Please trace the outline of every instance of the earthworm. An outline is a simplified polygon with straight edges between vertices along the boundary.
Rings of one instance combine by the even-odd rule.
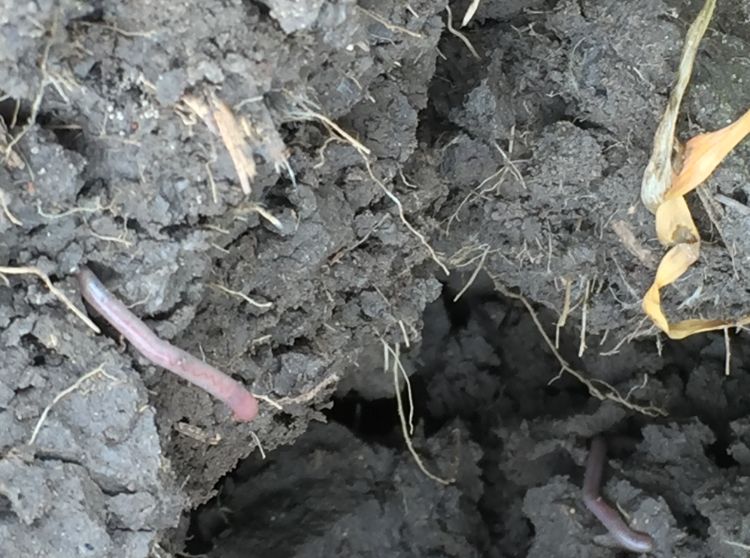
[[[641,532],[635,531],[628,526],[616,509],[612,508],[599,494],[606,457],[606,445],[603,437],[599,436],[592,439],[589,454],[585,470],[583,485],[583,499],[586,506],[606,528],[615,541],[623,548],[629,551],[643,553],[650,552],[654,547],[654,539],[649,535]]]
[[[149,361],[174,373],[202,389],[223,402],[233,411],[235,420],[242,421],[251,421],[258,414],[258,403],[256,398],[241,384],[219,370],[157,336],[150,328],[109,291],[105,287],[92,271],[83,266],[76,275],[83,298],[108,322],[117,330]]]

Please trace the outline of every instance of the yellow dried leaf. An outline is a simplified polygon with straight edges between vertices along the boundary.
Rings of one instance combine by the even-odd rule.
[[[670,324],[661,307],[660,289],[677,281],[698,258],[700,253],[700,237],[684,197],[704,181],[731,151],[750,131],[750,110],[733,124],[715,132],[701,134],[693,138],[687,143],[683,165],[656,212],[656,231],[659,239],[669,250],[660,263],[653,283],[644,297],[642,305],[644,311],[660,329],[673,339],[681,339],[697,333],[750,323],[750,315],[738,319],[720,320],[689,319]]]
[[[699,241],[699,235],[684,197],[678,197],[663,202],[657,209],[656,216],[656,229],[657,235],[660,241],[664,246],[669,247],[679,243],[691,243]]]
[[[698,135],[689,140],[685,147],[685,154],[681,171],[672,184],[665,197],[666,200],[686,195],[709,177],[715,169],[744,137],[750,132],[750,109],[744,115],[728,126],[717,131]]]
[[[679,244],[671,248],[660,262],[654,281],[644,297],[643,302],[643,308],[645,312],[659,328],[669,335],[672,328],[663,312],[661,306],[660,289],[672,283],[682,276],[685,272],[698,258],[700,251],[700,246],[698,242]]]

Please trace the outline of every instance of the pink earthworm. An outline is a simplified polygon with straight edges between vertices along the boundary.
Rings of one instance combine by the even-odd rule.
[[[157,336],[150,328],[109,291],[105,287],[92,271],[83,266],[77,274],[80,291],[84,299],[108,322],[117,330],[149,361],[170,371],[202,389],[223,402],[233,411],[235,420],[242,421],[250,421],[255,418],[258,412],[258,401],[243,385],[219,370]]]
[[[583,486],[583,499],[586,506],[597,518],[609,532],[612,537],[622,548],[633,552],[646,553],[652,551],[655,543],[650,535],[631,529],[625,522],[617,510],[611,507],[599,494],[606,457],[606,444],[603,437],[598,436],[592,439],[590,450],[585,470]]]

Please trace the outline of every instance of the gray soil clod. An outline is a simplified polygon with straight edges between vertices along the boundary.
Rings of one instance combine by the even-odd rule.
[[[662,254],[651,214],[639,203],[639,187],[656,125],[671,87],[682,38],[700,3],[680,0],[484,0],[463,33],[480,57],[446,27],[445,1],[243,0],[103,2],[0,0],[0,266],[35,266],[83,310],[73,273],[85,263],[160,336],[232,375],[261,397],[261,414],[249,424],[236,424],[221,403],[140,357],[92,313],[103,333],[96,335],[34,275],[7,275],[0,296],[0,556],[161,558],[181,552],[219,557],[278,556],[610,557],[618,553],[602,544],[603,531],[579,499],[586,440],[602,431],[612,435],[612,454],[602,491],[657,542],[654,557],[744,557],[750,536],[745,518],[750,486],[748,349],[742,334],[731,337],[730,376],[725,376],[725,337],[705,334],[675,344],[658,337],[643,319],[640,302]],[[696,201],[693,214],[705,241],[698,265],[662,294],[671,319],[748,315],[748,146],[741,144],[705,185],[717,202],[712,220]],[[749,3],[721,1],[697,59],[678,127],[681,138],[723,126],[750,106]],[[456,481],[444,487],[422,474],[405,446],[393,401],[393,376],[383,372],[384,345],[399,348],[415,406],[414,446],[430,472]],[[211,107],[214,98],[232,109],[253,176],[244,195],[221,123],[184,102],[187,94]],[[497,293],[502,288],[525,296],[564,359],[602,390],[592,392],[561,368],[524,306]],[[451,2],[455,26],[469,2]],[[600,401],[593,395],[617,391],[626,401]],[[646,416],[637,410],[653,405],[667,416]]]

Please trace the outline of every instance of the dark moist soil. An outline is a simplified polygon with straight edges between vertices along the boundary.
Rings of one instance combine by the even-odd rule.
[[[207,0],[186,2],[37,0],[0,5],[0,194],[0,266],[35,266],[84,311],[73,273],[86,263],[161,336],[202,357],[282,406],[262,402],[258,419],[240,425],[211,397],[142,358],[89,309],[104,333],[95,336],[35,275],[9,275],[0,289],[0,556],[161,558],[185,553],[227,558],[254,556],[610,557],[624,554],[603,545],[604,529],[583,506],[580,489],[588,438],[605,432],[611,452],[603,493],[656,541],[655,557],[740,557],[750,541],[750,384],[746,338],[731,331],[731,360],[726,368],[724,335],[710,334],[670,343],[645,321],[639,305],[662,252],[638,191],[656,125],[673,81],[684,34],[702,2],[675,0],[483,0],[465,35],[479,56],[447,28],[445,1]],[[748,314],[748,145],[740,145],[707,183],[714,219],[693,194],[689,199],[705,241],[699,263],[663,296],[669,318],[738,316]],[[701,49],[680,122],[680,137],[726,125],[750,106],[750,3],[726,0],[720,3]],[[246,151],[258,166],[250,195],[244,195],[223,141],[180,101],[187,94],[220,99],[253,128]],[[428,473],[453,481],[442,485],[420,469],[404,443],[391,370],[383,371],[384,346],[399,347],[414,406],[414,445]],[[561,368],[538,328],[539,324],[584,379],[605,381],[592,391]],[[329,121],[370,149],[370,170],[353,144],[335,138]],[[520,301],[503,295],[510,291],[525,296],[538,313],[538,326]],[[456,27],[469,2],[451,2]]]

